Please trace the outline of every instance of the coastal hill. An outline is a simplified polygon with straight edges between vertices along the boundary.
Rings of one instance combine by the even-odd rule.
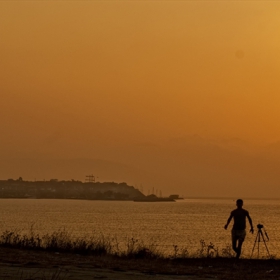
[[[43,198],[66,199],[78,199],[101,200],[131,200],[144,198],[146,196],[135,188],[124,183],[106,182],[84,182],[72,180],[70,181],[58,181],[56,178],[48,181],[24,181],[21,177],[16,180],[12,179],[4,180],[0,180],[0,198]]]

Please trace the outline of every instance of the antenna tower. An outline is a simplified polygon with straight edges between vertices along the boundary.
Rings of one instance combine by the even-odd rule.
[[[86,175],[86,177],[85,181],[89,183],[95,183],[95,176],[93,175]]]

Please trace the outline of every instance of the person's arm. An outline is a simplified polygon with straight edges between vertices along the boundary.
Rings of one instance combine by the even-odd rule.
[[[224,227],[226,230],[230,222],[233,217],[232,212],[229,217],[225,226]]]
[[[253,235],[254,231],[252,220],[249,214],[249,212],[247,212],[247,217],[251,227],[250,232],[252,232]]]

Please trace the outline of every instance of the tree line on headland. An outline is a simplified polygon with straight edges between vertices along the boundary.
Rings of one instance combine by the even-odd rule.
[[[135,188],[124,183],[106,182],[83,182],[74,180],[68,181],[60,181],[56,179],[52,179],[48,181],[24,181],[21,177],[16,180],[12,179],[4,180],[0,180],[0,198],[42,198],[65,199],[77,199],[100,200],[133,200],[145,197],[145,195]]]

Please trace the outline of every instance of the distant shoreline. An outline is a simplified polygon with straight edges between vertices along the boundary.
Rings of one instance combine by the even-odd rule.
[[[235,201],[240,197],[199,197],[193,196],[195,197],[190,196],[192,197],[184,197],[185,200],[190,199],[208,199],[225,200],[231,200]],[[268,198],[252,197],[247,198],[249,197],[242,197],[242,199],[247,200],[280,200],[280,197],[274,198],[270,198],[272,197]]]
[[[44,199],[49,200],[53,199],[54,200],[78,200],[85,201],[83,200],[90,201],[124,201],[132,202],[136,200],[134,199],[96,199],[76,198],[55,198],[49,197],[51,198],[45,197],[38,197],[40,198],[32,197],[0,197],[0,201],[2,199],[15,199],[30,200],[34,199],[35,200],[40,200]],[[175,201],[180,201],[197,200],[227,200],[235,202],[237,198],[227,198],[207,197],[184,197],[186,198],[175,199]],[[261,201],[280,201],[280,198],[244,198],[245,201],[254,201],[252,200]],[[159,201],[155,201],[141,200],[141,202],[157,202]],[[165,200],[165,202],[173,202],[170,200]]]

